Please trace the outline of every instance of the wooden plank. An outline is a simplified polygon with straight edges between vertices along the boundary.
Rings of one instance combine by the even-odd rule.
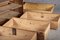
[[[59,22],[58,24],[59,20],[60,14],[55,14],[57,13],[53,14],[55,13],[50,14],[46,13],[38,13],[38,14],[35,12],[25,12],[20,18],[32,19],[37,20],[50,21],[51,21],[51,29],[57,29],[59,24]]]
[[[38,36],[37,36],[38,37],[38,40],[45,40],[47,36],[46,34],[48,34],[49,29],[50,30],[50,25],[49,22],[46,21],[37,21],[38,20],[20,19],[20,18],[13,18],[5,24],[2,26],[8,26],[8,27],[12,27],[12,28],[18,28],[18,29],[29,30],[29,31],[34,31],[38,33]],[[42,34],[43,34],[43,35]],[[41,36],[42,35],[42,36]]]
[[[14,35],[13,34],[13,33],[12,30],[13,32],[12,28],[11,28],[0,26],[0,40],[18,40],[16,39],[21,40],[37,40],[37,36],[36,32],[28,31],[24,30],[16,29],[16,33],[18,34]],[[3,38],[2,39],[2,37],[3,37]]]
[[[15,10],[23,6],[13,3],[10,4],[2,7],[0,7],[0,12],[3,12],[7,10]],[[20,8],[20,10],[21,10],[21,9]]]
[[[5,1],[0,3],[0,7],[8,5],[9,1]]]
[[[15,36],[0,36],[0,40],[19,40],[19,38]]]
[[[39,12],[48,13],[52,13],[54,8],[54,5],[53,4],[41,3],[26,3],[23,5],[24,13],[26,11],[30,11]],[[37,6],[38,6],[38,7],[37,8]]]

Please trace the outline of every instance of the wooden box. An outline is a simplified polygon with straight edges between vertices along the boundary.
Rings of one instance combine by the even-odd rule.
[[[54,5],[53,4],[41,3],[25,3],[23,6],[24,12],[29,11],[39,12],[48,13],[52,13],[54,9]]]
[[[29,31],[23,30],[12,28],[7,27],[3,26],[0,26],[0,40],[37,40],[37,36],[36,32]]]
[[[34,31],[37,32],[37,39],[40,40],[45,40],[48,34],[49,29],[50,31],[50,26],[49,22],[45,21],[40,21],[34,20],[24,19],[16,18],[12,18],[12,19],[3,25],[4,26],[13,27],[11,28],[16,28],[24,30]]]
[[[42,13],[32,12],[25,12],[20,18],[32,19],[37,20],[50,21],[51,21],[51,29],[57,29],[59,24],[60,24],[59,18],[60,16],[60,14],[55,14],[57,13],[53,14],[55,13],[50,14],[46,13]]]

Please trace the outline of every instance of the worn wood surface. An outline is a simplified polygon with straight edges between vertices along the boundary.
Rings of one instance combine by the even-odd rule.
[[[16,35],[13,35],[13,34],[12,30],[13,32],[12,28],[7,27],[3,26],[0,26],[0,40],[15,40],[13,39],[18,40],[16,39],[21,40],[37,40],[37,36],[36,32],[28,31],[17,29],[16,30]]]
[[[51,21],[51,29],[57,29],[59,24],[58,22],[60,22],[59,20],[60,14],[56,14],[52,13],[53,14],[43,13],[31,12],[25,12],[20,18],[32,19],[37,20],[50,21]]]
[[[38,33],[38,35],[40,35],[40,36],[38,36],[38,38],[39,40],[43,40],[46,39],[47,36],[46,34],[48,34],[48,32],[50,28],[50,25],[49,22],[46,21],[37,21],[38,20],[20,19],[20,18],[12,18],[12,19],[2,26],[4,26],[12,27],[12,28],[18,28],[18,29],[29,30],[29,31],[34,31]],[[39,33],[42,33],[42,34]],[[43,37],[41,38],[41,37]],[[43,34],[43,35],[42,34]],[[42,35],[42,36],[41,36]]]
[[[16,10],[16,9],[21,7],[22,6],[14,3],[11,3],[11,4],[1,7],[0,8],[0,12],[2,12],[8,10]]]
[[[53,4],[41,3],[26,3],[23,5],[24,13],[26,11],[30,11],[39,12],[48,13],[52,13],[53,12],[54,6]]]
[[[22,13],[14,12],[15,10],[18,10],[18,8],[21,10],[21,8],[20,7],[22,7],[21,5],[18,4],[15,4],[15,3],[11,3],[9,1],[5,1],[0,3],[0,25],[3,25],[5,22],[8,21],[8,19],[12,18],[12,17],[15,17],[21,14]],[[10,11],[11,10],[11,11]],[[21,12],[21,11],[20,11]]]
[[[21,14],[20,13],[8,10],[8,11],[1,12],[0,15],[0,26],[7,22],[7,21],[13,17],[19,17],[17,16]]]
[[[14,17],[19,16],[17,17],[21,16],[22,12],[21,14],[22,10],[21,8],[22,6],[21,5],[9,2],[10,1],[3,1],[5,2],[1,2],[0,5],[0,25],[2,25],[11,18]],[[11,10],[11,11],[10,12],[10,10]],[[16,11],[16,12],[15,13],[15,11]],[[18,12],[19,12],[19,13],[18,14]],[[1,20],[2,20],[2,21],[1,22]]]
[[[23,0],[9,0],[10,2],[15,3],[21,5],[23,5]],[[16,9],[17,11],[23,14],[23,6],[20,8]]]
[[[0,7],[0,12],[3,11],[7,10],[11,10],[16,11],[22,14],[23,12],[23,8],[21,4],[18,4],[11,2],[9,0],[7,1],[1,2],[0,5],[1,9]]]
[[[21,39],[15,36],[0,36],[0,40],[19,40]]]
[[[23,0],[10,0],[8,1],[15,3],[23,5],[21,4],[23,4]]]
[[[9,1],[4,1],[6,2],[1,2],[0,5],[0,7],[8,5]]]
[[[20,13],[13,11],[7,10],[9,11],[1,12],[0,14],[0,18],[11,19],[13,17],[17,17]]]

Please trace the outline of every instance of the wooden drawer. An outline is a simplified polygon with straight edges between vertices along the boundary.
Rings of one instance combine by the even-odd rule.
[[[15,40],[13,39],[18,40],[16,39],[21,40],[37,40],[37,33],[36,32],[28,31],[24,30],[16,29],[16,35],[14,34],[15,32],[14,33],[15,29],[13,31],[13,28],[5,27],[6,26],[2,27],[4,26],[0,26],[0,40]],[[3,37],[3,38],[2,39],[2,37]]]
[[[38,40],[45,40],[47,36],[49,29],[50,31],[50,26],[49,22],[45,21],[40,21],[34,20],[24,19],[16,18],[12,18],[12,19],[3,25],[4,26],[8,26],[9,27],[21,29],[25,30],[34,31],[38,33],[38,37],[37,35]],[[41,35],[42,35],[42,36],[41,37]]]
[[[59,20],[60,14],[52,14],[54,13],[51,14],[43,13],[31,12],[26,12],[19,18],[24,18],[28,19],[39,20],[47,21],[51,21],[51,29],[57,29],[60,22]],[[58,22],[59,22],[59,23],[58,24]]]
[[[52,13],[54,9],[54,5],[53,4],[41,3],[25,3],[23,6],[24,12],[29,11],[39,12],[46,13]]]

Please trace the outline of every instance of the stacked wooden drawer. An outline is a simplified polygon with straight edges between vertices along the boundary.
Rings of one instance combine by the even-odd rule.
[[[60,24],[60,14],[55,14],[57,13],[53,14],[55,13],[48,14],[50,13],[43,13],[31,12],[25,12],[20,18],[30,19],[35,20],[39,20],[48,21],[49,22],[50,20],[51,28],[52,29],[57,29],[59,24]]]
[[[10,3],[9,1],[5,1],[5,2],[0,3],[0,25],[3,25],[5,22],[12,18],[12,17],[17,17],[17,16],[22,14],[14,10],[16,10],[22,7],[21,5],[18,4],[15,4],[15,3]],[[20,9],[21,10],[21,9]],[[21,11],[20,12],[21,12]]]
[[[15,28],[16,29],[17,28],[18,29],[30,31],[36,32],[37,36],[36,35],[37,39],[34,40],[46,40],[47,34],[48,36],[48,32],[50,29],[50,23],[46,21],[39,21],[26,19],[14,18],[13,18],[5,24],[2,26],[6,26],[11,28]],[[25,34],[24,32],[23,36]],[[42,29],[42,27],[43,27],[43,28]],[[20,34],[20,33],[19,32],[19,34]],[[17,33],[17,35],[18,35],[18,34]],[[22,35],[22,34],[21,33],[21,35]]]
[[[52,4],[42,3],[25,3],[23,6],[24,12],[29,11],[39,12],[48,13],[52,13],[54,9],[54,6],[56,5]]]

